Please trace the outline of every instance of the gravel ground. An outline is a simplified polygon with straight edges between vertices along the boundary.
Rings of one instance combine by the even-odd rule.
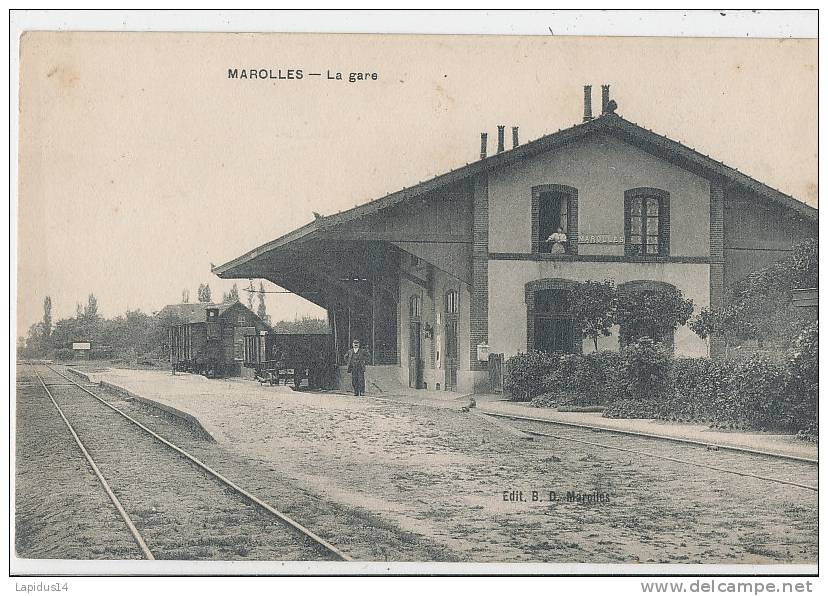
[[[17,555],[22,558],[111,559],[141,559],[142,555],[51,402],[29,369],[18,367],[16,422],[15,546]]]
[[[268,522],[262,530],[260,515],[258,521],[249,519],[258,515],[232,495],[225,494],[230,503],[217,512],[212,512],[223,498],[215,495],[215,482],[196,470],[188,464],[175,469],[155,463],[170,451],[145,435],[139,436],[118,416],[72,387],[53,387],[55,397],[85,443],[157,558],[178,559],[315,560],[321,557],[312,550],[296,550],[297,538],[277,522]],[[358,560],[457,560],[455,556],[442,546],[400,529],[365,511],[328,502],[312,492],[293,485],[272,464],[242,457],[220,445],[208,442],[176,418],[121,397],[95,391],[112,404],[186,450],[252,493],[298,521]],[[58,558],[91,558],[82,555],[75,557],[65,550],[63,539],[44,537]],[[85,524],[90,512],[73,513],[63,520],[70,533],[74,524]],[[122,521],[114,529],[133,544]],[[54,375],[47,382],[66,382],[44,368],[42,374]],[[274,536],[287,538],[286,544],[273,546]],[[93,432],[102,428],[114,430],[98,438]],[[30,498],[21,489],[17,501],[28,502]],[[123,558],[103,551],[100,558]],[[33,485],[27,490],[28,494],[41,490],[41,486]],[[128,450],[117,448],[127,436]],[[104,495],[106,502],[102,508],[114,509]],[[63,425],[50,402],[55,419]],[[239,506],[247,510],[247,514],[239,513]],[[187,487],[184,494],[175,487]],[[46,528],[52,520],[44,520]]]
[[[526,441],[503,424],[476,414],[343,396],[274,393],[268,400],[250,399],[240,392],[223,396],[220,409],[208,403],[197,414],[221,430],[222,440],[243,456],[269,463],[298,483],[338,503],[363,508],[400,527],[444,545],[460,559],[478,561],[725,563],[816,563],[817,540],[817,496],[815,492],[661,460],[554,439]],[[687,458],[707,457],[690,447],[648,442],[646,448]],[[773,471],[815,484],[815,470],[783,464]],[[757,460],[713,451],[708,457],[736,466],[758,466]],[[589,503],[560,500],[569,491],[584,495],[607,494],[610,499]],[[531,501],[532,490],[542,498],[554,490],[559,501]],[[630,448],[642,449],[642,439],[618,438]],[[523,491],[523,501],[508,500]]]
[[[330,556],[320,552],[305,539],[288,530],[283,524],[243,501],[231,491],[151,437],[74,386],[50,386],[53,395],[157,559],[262,560],[329,560]],[[62,382],[58,375],[44,376],[47,383]]]
[[[199,457],[319,533],[357,559],[392,560],[545,561],[563,563],[816,563],[817,546],[817,492],[642,456],[580,444],[565,438],[529,440],[512,425],[476,414],[362,398],[304,393],[248,392],[241,383],[225,395],[175,403],[218,432],[219,444],[204,443],[184,428],[146,411],[141,414]],[[815,467],[633,438],[537,426],[540,431],[666,455],[727,468],[733,467],[816,485]],[[112,397],[136,412],[138,405]],[[568,502],[568,491],[584,498]]]

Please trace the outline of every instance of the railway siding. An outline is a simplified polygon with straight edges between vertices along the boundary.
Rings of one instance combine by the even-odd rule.
[[[160,559],[281,560],[338,560],[306,538],[259,508],[265,504],[254,505],[188,461],[76,386],[53,380],[48,384],[54,398],[94,459],[155,556]]]
[[[15,500],[15,548],[18,556],[23,558],[96,559],[142,559],[142,554],[81,454],[72,437],[32,372],[27,367],[18,369],[17,409]]]
[[[217,441],[213,436],[202,424],[195,416],[173,406],[138,394],[115,383],[104,380],[97,380],[90,376],[90,374],[73,368],[66,368],[67,372],[79,377],[88,382],[95,384],[105,391],[121,396],[125,398],[134,400],[150,408],[161,411],[168,415],[181,421],[193,430],[202,438],[211,442]]]
[[[129,389],[138,392],[141,384],[154,392],[153,397],[190,412],[211,429],[217,429],[219,443],[249,461],[259,461],[342,506],[366,508],[392,524],[445,546],[458,558],[477,561],[632,562],[814,562],[816,550],[816,492],[646,455],[648,450],[721,467],[780,466],[763,470],[762,475],[783,477],[800,484],[816,484],[814,465],[621,435],[570,428],[572,436],[618,445],[635,453],[597,447],[561,438],[520,439],[521,426],[513,425],[517,432],[505,432],[493,419],[453,408],[440,409],[393,400],[293,392],[243,383],[160,377],[153,381],[144,373]],[[610,500],[596,503],[531,501],[532,491],[542,494],[611,495]]]

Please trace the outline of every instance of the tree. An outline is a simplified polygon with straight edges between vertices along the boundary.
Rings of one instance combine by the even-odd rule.
[[[52,328],[52,302],[51,297],[47,295],[44,299],[43,306],[44,313],[43,314],[43,327],[46,339],[50,337]]]
[[[666,334],[674,331],[679,326],[685,324],[693,313],[693,301],[685,298],[680,290],[672,286],[656,289],[619,291],[616,314],[616,321],[620,326],[623,343],[627,344],[646,337],[659,341],[663,340]]]
[[[211,290],[209,284],[200,284],[197,292],[198,298],[199,303],[211,303]]]
[[[726,353],[733,343],[743,340],[756,340],[760,348],[764,346],[766,341],[779,337],[786,343],[794,339],[813,315],[791,304],[792,289],[817,287],[818,283],[818,242],[814,239],[809,239],[795,245],[790,256],[753,272],[727,289],[723,307],[709,309],[703,309],[690,325],[691,329],[703,339],[715,334],[724,340]]]
[[[304,316],[300,319],[296,319],[292,321],[282,320],[277,322],[272,325],[273,330],[278,333],[315,334],[323,334],[330,333],[330,328],[327,320],[308,316]]]
[[[98,303],[96,298],[92,292],[88,296],[87,304],[84,310],[84,316],[86,319],[93,320],[98,318]]]
[[[239,294],[238,287],[236,283],[234,283],[229,293],[225,294],[223,302],[239,302]]]
[[[181,299],[182,303],[189,303],[189,290],[185,288],[182,292]]]
[[[606,280],[602,282],[588,281],[580,284],[573,290],[572,301],[572,313],[575,323],[580,330],[583,338],[592,338],[596,353],[598,350],[598,336],[608,337],[614,321],[617,302],[617,293],[613,281]]]
[[[253,310],[253,303],[254,299],[253,295],[255,291],[252,278],[249,281],[249,285],[247,289],[247,305],[250,310]]]
[[[265,289],[263,284],[260,280],[259,293],[259,301],[257,309],[257,314],[262,321],[267,321],[267,316],[265,300]]]

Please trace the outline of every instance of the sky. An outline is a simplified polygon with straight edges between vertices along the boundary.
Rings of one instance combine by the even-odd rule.
[[[185,288],[194,302],[199,283],[209,283],[216,299],[234,283],[213,276],[209,270],[314,219],[312,213],[332,214],[478,159],[480,132],[488,131],[492,151],[498,124],[520,127],[521,143],[582,121],[583,84],[593,84],[593,107],[600,107],[600,84],[609,84],[621,116],[684,143],[813,206],[817,206],[817,40],[710,39],[182,33],[78,33],[28,32],[21,38],[20,80],[17,307],[18,336],[42,317],[43,296],[52,296],[54,320],[74,314],[76,304],[94,292],[102,315],[113,316],[132,308],[152,312],[179,300]],[[325,312],[291,294],[267,294],[268,313],[276,320]],[[304,70],[303,79],[230,79],[232,69]],[[377,73],[377,80],[348,83],[348,72]],[[343,73],[345,81],[328,80],[327,71]]]

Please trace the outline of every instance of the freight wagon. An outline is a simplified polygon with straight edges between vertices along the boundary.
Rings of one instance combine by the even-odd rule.
[[[168,327],[168,334],[170,363],[174,370],[193,372],[211,377],[243,376],[244,368],[246,338],[255,338],[270,331],[270,327],[252,311],[240,302],[235,301],[218,304],[179,304],[166,306],[157,314]]]
[[[281,383],[290,384],[297,388],[304,386],[306,380],[308,387],[313,389],[330,388],[333,382],[333,374],[336,368],[332,336],[328,333],[283,333],[272,331],[264,331],[254,336],[245,336],[244,360],[243,365],[257,380],[263,383],[277,384]]]

